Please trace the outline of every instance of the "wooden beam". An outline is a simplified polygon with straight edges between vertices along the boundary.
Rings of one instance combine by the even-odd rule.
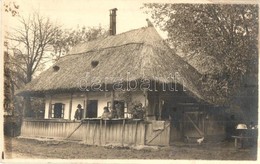
[[[73,93],[71,93],[70,96],[69,110],[69,120],[71,120],[72,109],[72,105]]]
[[[73,135],[75,131],[81,126],[83,122],[82,122],[69,134],[66,138],[66,139],[70,138],[72,135],[72,133]]]
[[[48,118],[51,118],[52,116],[52,95],[50,95],[49,99],[50,97],[49,102],[49,107],[48,114]]]

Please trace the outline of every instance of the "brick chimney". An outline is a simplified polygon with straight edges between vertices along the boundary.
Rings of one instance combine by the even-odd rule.
[[[109,31],[110,35],[116,35],[116,14],[117,8],[112,9],[108,10],[110,11],[110,27]]]

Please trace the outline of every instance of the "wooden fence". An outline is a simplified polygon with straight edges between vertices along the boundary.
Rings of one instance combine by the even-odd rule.
[[[77,122],[57,120],[24,120],[22,126],[21,132],[21,136],[28,137],[40,137],[60,139],[66,139],[82,141],[87,144],[92,145],[98,145],[115,144],[124,146],[125,145],[169,145],[170,139],[170,127],[168,122],[166,122],[162,130],[158,130],[154,131],[152,123],[150,122],[138,120],[129,120],[127,119],[115,120],[89,119],[82,122]]]

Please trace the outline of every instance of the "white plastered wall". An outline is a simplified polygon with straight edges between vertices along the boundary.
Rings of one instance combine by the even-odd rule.
[[[107,102],[111,101],[111,93],[109,92],[89,92],[87,95],[87,99],[90,100],[98,100],[98,112],[97,110],[98,117],[102,115],[104,107],[107,106]],[[64,115],[64,119],[69,119],[69,114],[70,98],[70,94],[54,94],[56,95],[52,95],[52,104],[58,103],[62,103],[65,104]],[[80,104],[84,107],[85,93],[82,93],[78,92],[80,93],[75,93],[73,94],[72,105],[71,119],[75,118],[74,117],[75,112],[77,108],[77,105]],[[145,102],[145,97],[143,93],[144,92],[138,91],[132,93],[132,100],[135,101],[140,101],[144,106],[148,101],[146,100]],[[46,96],[45,107],[45,114],[44,118],[46,119],[48,118],[50,97],[48,96]],[[115,93],[115,99],[113,100],[122,100],[122,99],[116,91]]]

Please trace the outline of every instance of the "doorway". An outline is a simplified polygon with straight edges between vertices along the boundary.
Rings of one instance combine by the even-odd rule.
[[[90,118],[97,118],[97,113],[98,105],[98,101],[96,100],[88,100],[87,107],[87,116],[85,117]]]

